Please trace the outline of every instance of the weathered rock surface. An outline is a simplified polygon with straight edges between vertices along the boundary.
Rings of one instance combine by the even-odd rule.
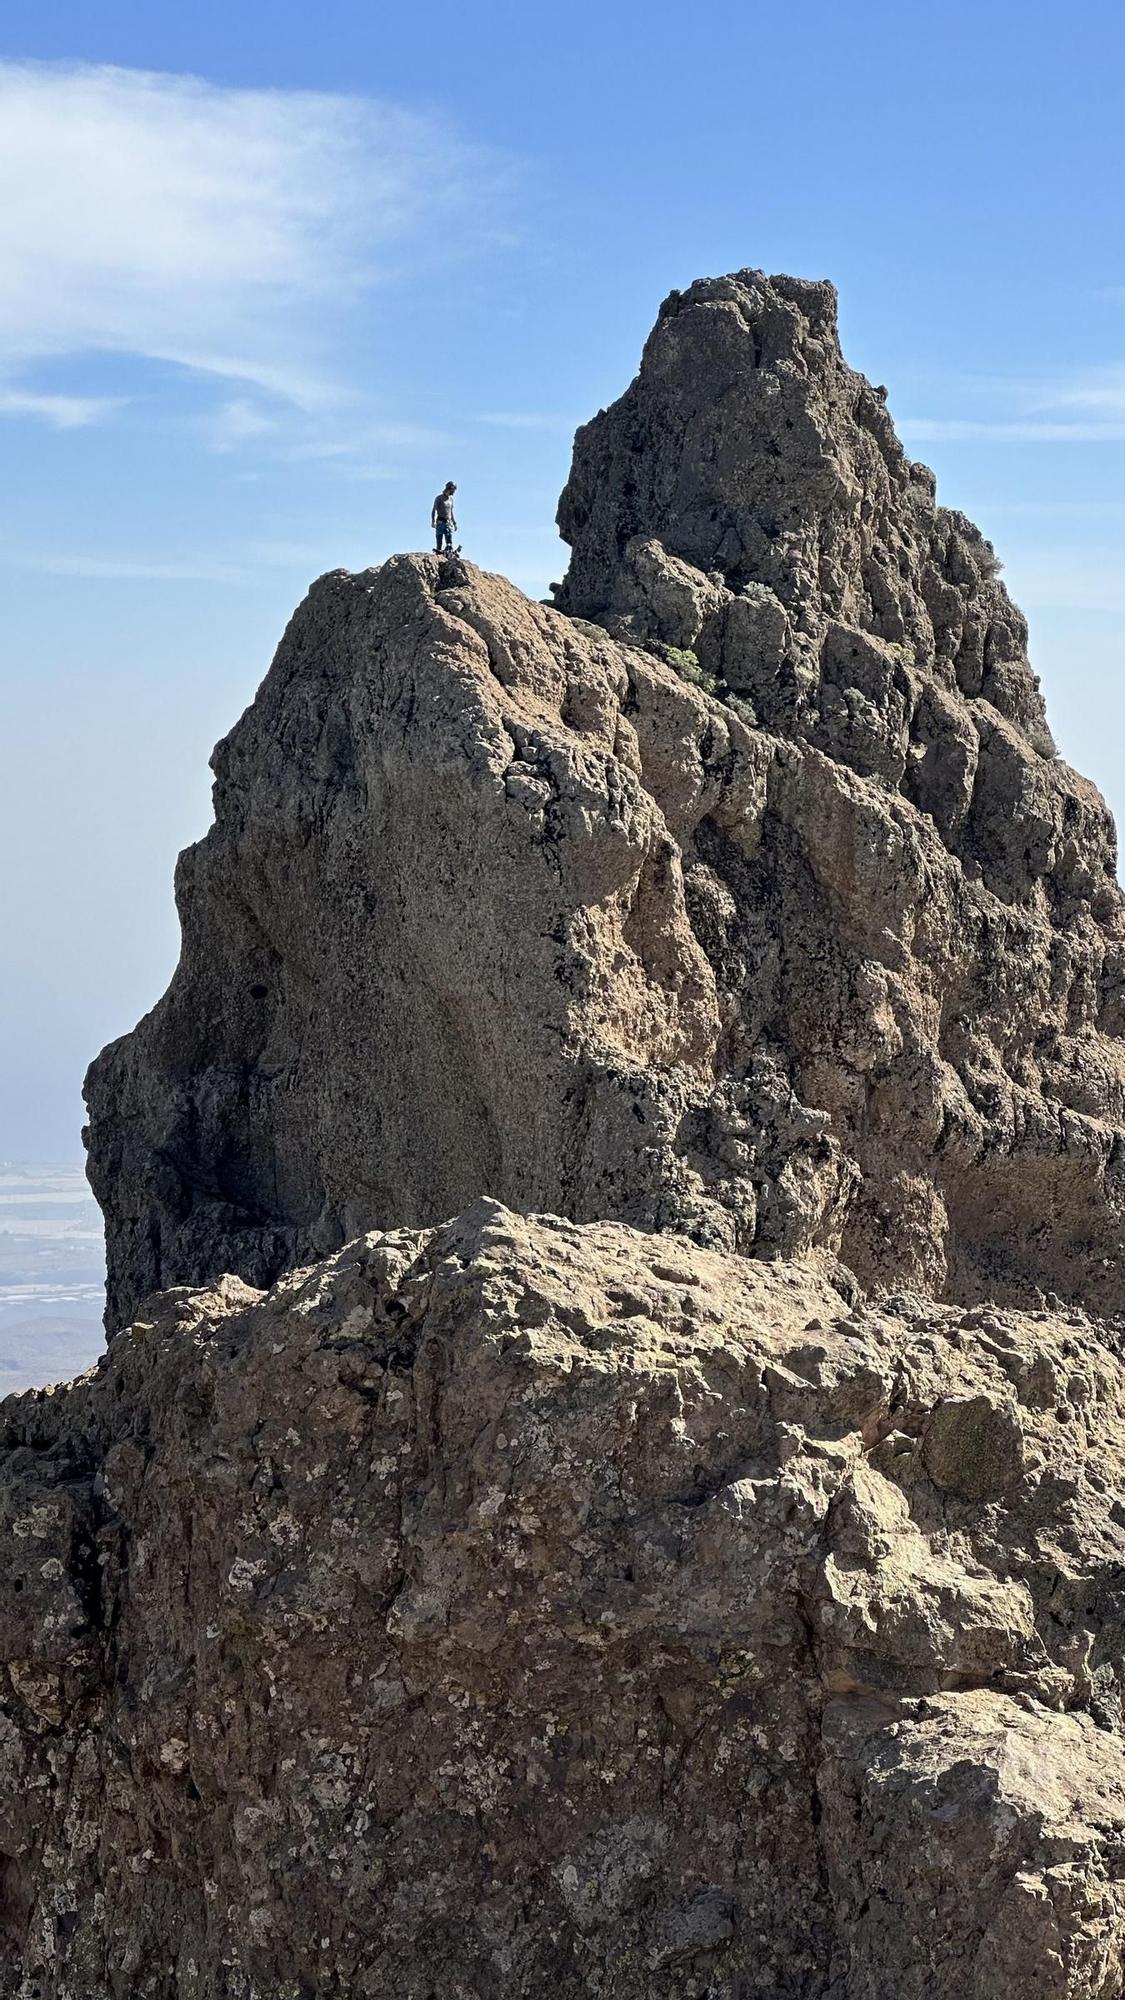
[[[646,346],[639,375],[618,403],[578,431],[571,476],[559,504],[559,526],[574,552],[558,602],[580,617],[604,619],[627,635],[693,649],[736,690],[752,693],[768,727],[804,734],[839,760],[913,793],[933,789],[943,831],[954,836],[971,801],[973,770],[934,772],[929,745],[914,723],[923,693],[935,704],[924,720],[973,767],[982,718],[963,704],[980,699],[1023,736],[1044,740],[1046,721],[1039,685],[1026,659],[1027,625],[998,579],[992,546],[964,516],[936,505],[933,474],[905,456],[886,407],[886,395],[848,367],[839,350],[834,286],[745,271],[670,295]]]
[[[1085,1316],[940,1307],[906,1296],[852,1311],[810,1266],[737,1259],[620,1226],[519,1218],[485,1201],[440,1230],[369,1236],[261,1296],[237,1281],[157,1298],[96,1371],[68,1389],[8,1400],[0,1414],[2,1992],[26,2000],[308,2000],[308,1996],[513,2000],[552,1992],[630,2000],[1104,2000],[1120,1991],[1125,1949],[1125,1763],[1121,1743],[1125,1374],[1114,1345]]]
[[[678,1231],[742,1253],[837,1258],[867,1287],[913,1285],[961,1300],[1051,1293],[1118,1310],[1125,1187],[1125,932],[1109,816],[1091,786],[1033,749],[1013,715],[1031,704],[1029,669],[1004,659],[1005,684],[1025,690],[1009,714],[961,688],[945,655],[909,667],[840,619],[861,614],[849,597],[800,647],[838,648],[847,687],[868,656],[882,662],[863,699],[900,742],[897,772],[855,758],[850,734],[765,705],[766,728],[647,648],[540,605],[466,564],[397,556],[373,573],[324,577],[295,616],[259,697],[216,753],[215,826],[179,865],[183,959],[168,994],[134,1033],[105,1051],[88,1076],[91,1180],[107,1217],[111,1330],[154,1288],[234,1272],[259,1285],[371,1226],[427,1225],[486,1192],[514,1206]],[[725,632],[775,613],[695,572],[699,614]],[[922,489],[899,455],[900,491],[866,430],[885,487],[877,519],[893,522]],[[577,449],[607,506],[616,461],[595,456],[596,423]],[[703,645],[672,586],[658,629]],[[663,607],[661,555],[650,575],[634,551],[632,571]],[[575,531],[577,573],[591,573],[590,528]],[[788,471],[802,493],[812,473],[796,458]],[[690,572],[679,556],[664,565],[677,587]],[[749,448],[732,432],[735,469]]]
[[[295,616],[257,699],[215,755],[215,826],[179,865],[183,957],[165,999],[89,1072],[90,1175],[107,1217],[111,1348],[91,1377],[0,1408],[0,1993],[16,2000],[519,2000],[552,1992],[631,2000],[1111,2000],[1125,1989],[1124,1511],[1125,923],[1109,815],[1095,791],[1054,757],[1025,637],[988,545],[903,455],[878,392],[841,361],[831,288],[744,272],[671,297],[626,396],[581,432],[559,517],[574,557],[551,607],[458,560],[413,556],[320,579]]]

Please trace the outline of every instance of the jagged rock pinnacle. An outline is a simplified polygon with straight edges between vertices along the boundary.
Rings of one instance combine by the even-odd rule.
[[[179,864],[183,956],[167,995],[90,1070],[90,1174],[108,1220],[110,1350],[70,1388],[9,1399],[0,1412],[0,1662],[4,1663],[0,1987],[22,1999],[468,1999],[1109,2000],[1125,1965],[1123,1688],[1125,1385],[1120,1332],[1125,1214],[1125,930],[1110,818],[1096,792],[1054,756],[1025,639],[988,545],[901,453],[882,398],[840,359],[831,288],[744,272],[672,296],[623,400],[581,431],[559,515],[574,555],[555,609],[462,561],[410,555],[312,586],[254,703],[215,754],[215,826]]]
[[[818,1255],[874,1289],[919,1285],[956,1299],[1053,1293],[1118,1308],[1125,1191],[1125,932],[1111,819],[1096,790],[1053,756],[1021,618],[997,578],[991,548],[964,518],[934,506],[932,475],[905,459],[880,395],[840,359],[832,288],[746,272],[671,296],[624,398],[580,431],[559,518],[574,555],[555,611],[467,564],[398,556],[373,573],[324,577],[295,616],[257,700],[216,754],[215,827],[180,863],[183,958],[168,996],[89,1073],[91,1178],[107,1215],[113,1324],[152,1289],[233,1271],[258,1284],[370,1227],[435,1222],[484,1191],[519,1209],[616,1218],[753,1255]]]

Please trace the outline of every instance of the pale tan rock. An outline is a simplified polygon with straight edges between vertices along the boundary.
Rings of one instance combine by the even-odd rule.
[[[1094,1727],[1085,1715],[1052,1715],[983,1690],[904,1704],[897,1715],[873,1703],[831,1703],[825,1713],[825,1740],[831,1751],[821,1773],[825,1845],[838,1919],[847,1943],[834,1959],[837,1981],[824,1990],[862,2000],[893,1993],[897,2000],[1010,2000],[1085,2000],[1117,1991],[1125,1971],[1125,1897],[1120,1880],[1125,1848],[1125,1769],[1119,1740]]]

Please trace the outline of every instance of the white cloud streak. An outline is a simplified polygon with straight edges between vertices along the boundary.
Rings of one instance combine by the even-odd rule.
[[[31,364],[86,353],[125,355],[179,365],[315,414],[331,409],[341,400],[334,341],[345,316],[380,279],[397,272],[439,224],[446,243],[485,231],[503,193],[503,174],[492,157],[459,141],[439,119],[384,102],[317,93],[225,89],[197,79],[98,66],[0,62],[0,412],[37,414],[55,423],[93,421],[89,399],[39,396],[19,378]],[[258,430],[246,405],[227,405],[226,432]]]
[[[1079,409],[1096,412],[1103,416],[1125,418],[1125,367],[1111,367],[1094,371],[1055,392],[1052,400],[1055,406]]]
[[[978,420],[951,418],[915,418],[902,420],[898,427],[903,438],[912,443],[965,442],[979,439],[1013,443],[1118,442],[1125,440],[1125,423],[1048,420]]]
[[[18,568],[40,574],[99,581],[186,582],[242,584],[254,581],[263,570],[292,567],[304,573],[318,565],[331,566],[331,554],[313,544],[285,541],[254,541],[237,550],[236,560],[215,560],[205,556],[157,558],[144,555],[106,556],[81,553],[17,552],[8,558]]]
[[[566,434],[572,434],[577,427],[576,421],[561,416],[538,412],[509,411],[480,414],[476,419],[479,424],[515,431],[542,432]]]
[[[46,422],[55,428],[66,430],[84,427],[99,421],[121,406],[122,399],[44,393],[0,388],[0,415],[35,418]]]
[[[18,566],[34,573],[91,580],[230,583],[247,581],[251,571],[243,565],[208,561],[204,559],[152,560],[141,558],[107,558],[85,555],[49,555],[19,557]]]
[[[1001,378],[966,384],[978,395],[986,389],[992,404],[1007,405],[1010,415],[982,418],[942,416],[907,417],[898,427],[905,440],[919,443],[988,441],[1037,444],[1072,443],[1119,443],[1125,440],[1125,367],[1112,366],[1050,381],[1005,380]]]
[[[277,419],[258,404],[244,397],[228,399],[217,409],[207,423],[206,429],[211,448],[217,452],[230,452],[253,440],[259,440],[274,433],[277,428]]]

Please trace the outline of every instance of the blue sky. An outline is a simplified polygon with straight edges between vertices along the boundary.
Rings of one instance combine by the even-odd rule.
[[[315,573],[425,544],[432,492],[456,477],[466,551],[539,595],[564,562],[552,524],[574,425],[625,387],[661,297],[693,277],[750,264],[835,279],[847,357],[882,384],[910,449],[937,469],[940,497],[972,514],[994,541],[1025,610],[1060,747],[1125,810],[1125,564],[1125,149],[1119,99],[1125,16],[1120,4],[789,4],[488,4],[443,9],[327,0],[191,0],[7,0],[0,23],[0,664],[8,753],[0,814],[0,1158],[76,1158],[81,1071],[103,1040],[126,1029],[163,989],[177,950],[171,883],[175,852],[208,824],[209,749],[251,697],[288,615]]]

